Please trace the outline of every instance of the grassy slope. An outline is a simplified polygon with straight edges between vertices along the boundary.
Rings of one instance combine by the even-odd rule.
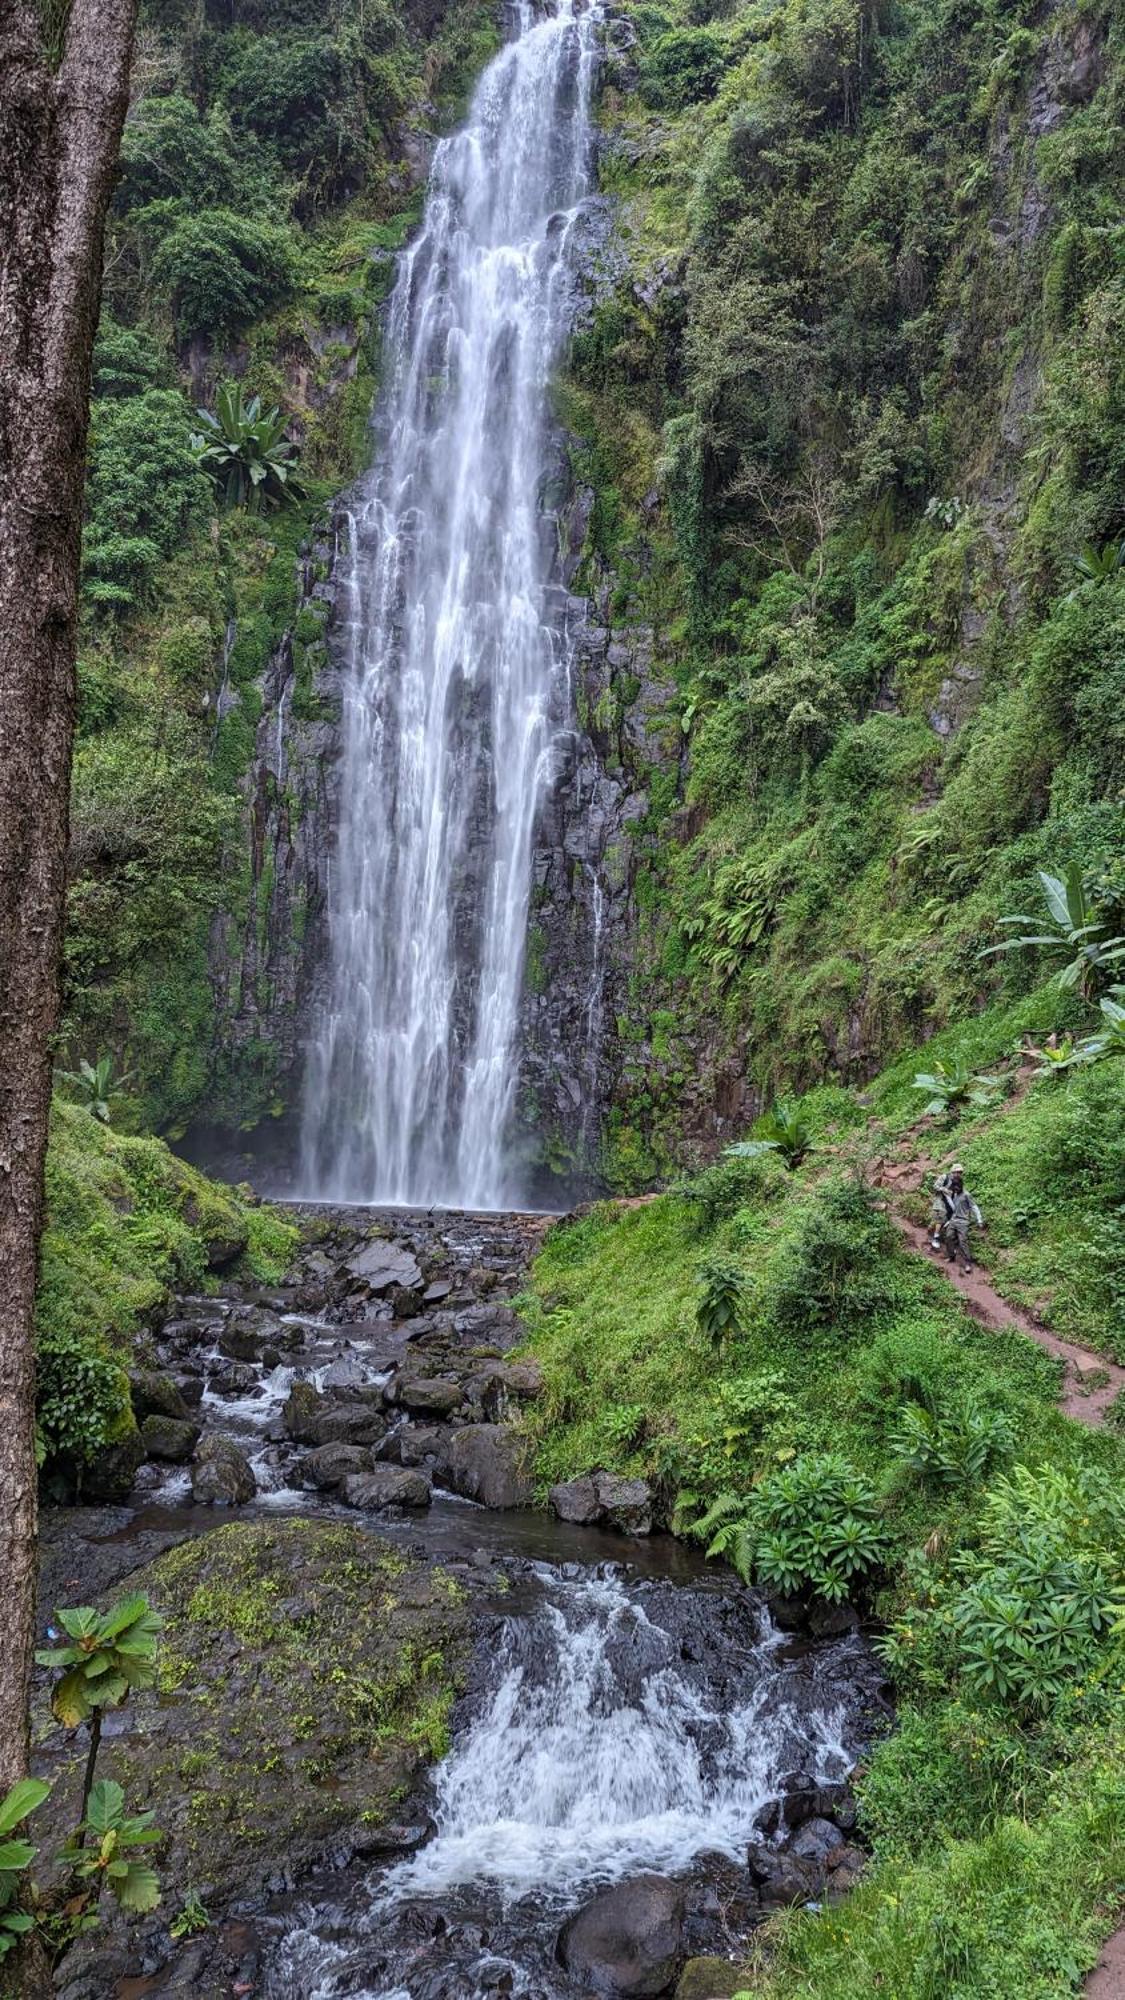
[[[133,1429],[127,1377],[134,1335],[174,1285],[205,1285],[210,1260],[226,1263],[240,1257],[265,1280],[277,1274],[294,1237],[289,1225],[197,1174],[156,1139],[121,1136],[101,1125],[83,1108],[56,1102],[47,1167],[47,1224],[43,1239],[37,1313],[39,1348],[39,1423],[46,1456],[81,1462]]]
[[[658,1478],[667,1492],[745,1490],[796,1451],[839,1449],[878,1486],[893,1553],[874,1610],[904,1640],[895,1654],[900,1727],[874,1754],[862,1785],[862,1827],[878,1858],[862,1889],[837,1910],[772,1919],[760,1935],[751,1991],[844,2000],[881,1992],[900,2000],[1001,2000],[1070,1994],[1093,1959],[1125,1877],[1125,1676],[1119,1647],[1039,1718],[1023,1718],[973,1690],[954,1658],[925,1638],[931,1613],[957,1586],[958,1555],[977,1546],[991,1477],[943,1487],[909,1472],[893,1448],[901,1407],[921,1393],[949,1407],[970,1399],[1010,1418],[1017,1462],[1036,1476],[1093,1474],[1102,1493],[1120,1492],[1125,1453],[1118,1433],[1091,1434],[1058,1414],[1056,1365],[1021,1336],[983,1333],[938,1274],[888,1237],[840,1295],[833,1324],[818,1329],[802,1322],[790,1279],[814,1270],[799,1261],[828,1180],[877,1155],[916,1119],[912,1057],[873,1086],[874,1118],[840,1092],[821,1092],[806,1103],[826,1149],[791,1176],[776,1163],[719,1166],[683,1188],[631,1210],[606,1205],[547,1239],[527,1303],[530,1344],[545,1366],[548,1392],[535,1420],[543,1481],[603,1466]],[[1090,1182],[1073,1169],[1073,1135],[1101,1131],[1121,1111],[1121,1066],[1110,1062],[1068,1085],[1051,1078],[1010,1108],[936,1133],[941,1153],[957,1148],[991,1205],[997,1237],[1017,1236],[1018,1254],[996,1274],[1018,1292],[1032,1270],[1054,1285],[1059,1323],[1090,1333],[1108,1325],[1096,1287],[1083,1281],[1081,1244],[1067,1229],[1090,1199]],[[745,1332],[716,1352],[694,1327],[700,1265],[717,1257],[736,1263],[749,1287]],[[978,1025],[977,1048],[992,1059],[1013,1033],[1011,1016]],[[1090,1170],[1112,1168],[1095,1146]]]

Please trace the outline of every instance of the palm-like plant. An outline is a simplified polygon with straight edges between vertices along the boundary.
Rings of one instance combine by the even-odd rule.
[[[26,1818],[45,1800],[50,1788],[44,1781],[28,1778],[17,1782],[0,1802],[0,1959],[13,1948],[20,1938],[33,1928],[35,1918],[19,1907],[20,1878],[35,1856],[37,1849],[18,1832]]]
[[[807,1121],[798,1107],[779,1101],[756,1121],[753,1139],[729,1146],[724,1150],[727,1157],[752,1159],[770,1152],[779,1152],[789,1168],[796,1168],[813,1148],[812,1133]]]
[[[1111,580],[1125,568],[1125,542],[1108,542],[1100,548],[1088,543],[1079,553],[1070,557],[1070,565],[1078,580],[1068,596],[1072,600],[1088,585],[1100,585]]]
[[[241,384],[225,384],[218,391],[214,413],[200,407],[196,413],[207,429],[191,437],[201,468],[213,479],[225,508],[246,507],[252,511],[275,507],[304,497],[304,487],[299,475],[296,448],[284,435],[287,420],[277,406],[264,413],[257,395],[244,402]]]
[[[1105,995],[1099,1003],[1104,1025],[1095,1035],[1081,1042],[1077,1054],[1078,1060],[1087,1062],[1099,1060],[1107,1056],[1125,1053],[1125,1007]]]
[[[978,955],[982,957],[1036,946],[1067,954],[1067,961],[1055,977],[1060,988],[1076,987],[1085,998],[1091,998],[1099,986],[1111,977],[1114,965],[1125,957],[1125,937],[1108,935],[1108,924],[1087,889],[1080,866],[1073,862],[1063,879],[1039,870],[1047,912],[1046,920],[1024,915],[1007,915],[998,920],[1003,927],[1048,923],[1050,928],[1021,934],[989,947]]]
[[[90,1737],[81,1804],[81,1821],[85,1823],[93,1786],[104,1710],[122,1705],[133,1690],[152,1686],[155,1676],[155,1646],[163,1622],[140,1593],[123,1600],[103,1615],[89,1606],[56,1611],[59,1623],[71,1642],[36,1652],[37,1664],[67,1669],[52,1691],[51,1706],[56,1719],[70,1730],[88,1722]],[[78,1847],[82,1845],[81,1825],[75,1837]]]
[[[697,1324],[701,1332],[717,1346],[733,1334],[741,1330],[745,1298],[745,1280],[737,1267],[724,1261],[715,1260],[704,1265],[700,1272],[701,1290],[696,1312]]]
[[[968,1106],[984,1108],[994,1102],[1003,1080],[996,1077],[972,1073],[964,1062],[959,1060],[947,1064],[939,1059],[935,1061],[933,1072],[916,1073],[913,1088],[928,1092],[928,1100],[923,1109],[923,1116],[947,1115],[960,1108]]]
[[[71,1842],[62,1851],[62,1857],[71,1864],[79,1880],[89,1883],[97,1894],[107,1886],[123,1910],[139,1914],[155,1908],[160,1899],[160,1883],[153,1869],[135,1856],[132,1850],[158,1842],[164,1836],[152,1823],[155,1815],[149,1810],[133,1817],[126,1814],[123,1789],[115,1781],[103,1780],[94,1785],[83,1807],[83,1818]]]
[[[74,1090],[83,1106],[101,1123],[111,1124],[113,1100],[120,1097],[132,1078],[132,1072],[124,1072],[115,1076],[111,1057],[100,1057],[93,1065],[85,1059],[80,1059],[78,1071],[59,1071],[59,1078]]]

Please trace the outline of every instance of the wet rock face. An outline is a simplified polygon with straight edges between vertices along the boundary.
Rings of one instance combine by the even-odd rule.
[[[643,1875],[606,1890],[575,1915],[563,1929],[559,1942],[559,1955],[566,1968],[595,1994],[607,1996],[607,2000],[642,2000],[665,1993],[675,1975],[681,1956],[684,1908],[683,1893],[678,1884],[656,1875]]]
[[[646,1481],[600,1472],[555,1485],[549,1491],[549,1502],[558,1519],[582,1525],[604,1524],[626,1534],[647,1536],[653,1527],[654,1501],[652,1491]]]
[[[533,1483],[528,1469],[526,1448],[513,1433],[497,1425],[472,1425],[453,1432],[445,1455],[446,1475],[453,1491],[488,1507],[506,1509],[530,1505],[533,1498]]]

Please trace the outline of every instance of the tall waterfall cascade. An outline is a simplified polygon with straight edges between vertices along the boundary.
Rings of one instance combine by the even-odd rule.
[[[342,1201],[501,1208],[519,1201],[508,1153],[518,1069],[517,1038],[536,820],[568,713],[566,644],[544,618],[551,557],[540,501],[547,465],[549,378],[573,315],[575,241],[591,174],[591,101],[596,69],[597,12],[563,0],[550,16],[522,4],[515,34],[483,73],[465,127],[436,147],[421,234],[401,258],[384,340],[389,380],[378,413],[380,453],[350,512],[338,579],[338,621],[345,662],[341,808],[330,890],[328,986],[306,1066],[301,1178],[307,1194]]]

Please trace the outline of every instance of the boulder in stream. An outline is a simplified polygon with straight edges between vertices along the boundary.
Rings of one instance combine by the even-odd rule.
[[[377,1403],[373,1401],[340,1401],[320,1394],[311,1382],[295,1382],[282,1408],[281,1421],[286,1434],[295,1441],[317,1446],[330,1443],[369,1445],[376,1443],[383,1435],[386,1427]]]
[[[603,1517],[609,1526],[627,1534],[645,1536],[651,1532],[653,1501],[652,1492],[647,1482],[641,1479],[631,1479],[607,1473],[598,1473],[594,1479]]]
[[[176,1463],[184,1463],[190,1460],[201,1435],[201,1426],[190,1421],[169,1416],[153,1414],[145,1418],[140,1429],[146,1457]]]
[[[601,1518],[601,1504],[593,1478],[587,1475],[554,1485],[549,1489],[548,1498],[551,1508],[560,1520],[579,1525],[592,1525]]]
[[[148,1416],[162,1416],[182,1421],[188,1418],[188,1408],[180,1389],[171,1377],[156,1370],[138,1369],[130,1373],[130,1395],[135,1416],[139,1424]]]
[[[431,1503],[431,1482],[428,1474],[420,1469],[378,1463],[371,1470],[350,1473],[342,1481],[341,1494],[347,1505],[366,1510],[376,1510],[393,1506],[424,1509]]]
[[[400,1377],[396,1385],[396,1400],[400,1406],[412,1412],[430,1414],[439,1418],[448,1418],[462,1404],[464,1393],[462,1385],[453,1380],[410,1377]]]
[[[199,1445],[192,1471],[192,1494],[197,1503],[224,1506],[242,1505],[254,1498],[257,1489],[254,1474],[245,1454],[233,1440],[222,1436],[208,1436]]]
[[[683,1895],[677,1884],[659,1875],[641,1875],[603,1891],[568,1921],[560,1935],[558,1950],[564,1966],[591,1992],[615,2000],[642,2000],[665,1993],[674,1978],[683,1949]]]
[[[403,1246],[382,1238],[377,1238],[369,1241],[348,1260],[346,1268],[352,1279],[368,1293],[379,1294],[388,1292],[393,1288],[412,1289],[421,1285],[422,1273],[413,1253]]]
[[[339,1443],[328,1443],[312,1451],[302,1462],[302,1470],[317,1488],[326,1490],[338,1487],[349,1475],[367,1473],[371,1468],[371,1450],[365,1447]]]
[[[531,1505],[533,1486],[527,1468],[526,1444],[513,1432],[497,1425],[469,1425],[451,1434],[446,1459],[446,1476],[453,1491],[491,1508],[506,1509]]]

